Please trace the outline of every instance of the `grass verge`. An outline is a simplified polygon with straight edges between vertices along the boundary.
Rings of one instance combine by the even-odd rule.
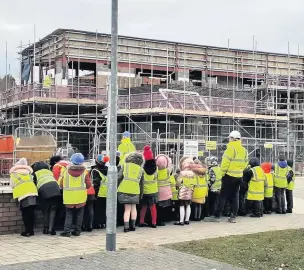
[[[248,269],[261,270],[290,269],[288,270],[304,270],[304,229],[293,230],[273,231],[269,232],[245,235],[232,236],[210,239],[166,245],[166,247],[217,261],[224,262],[236,266]]]

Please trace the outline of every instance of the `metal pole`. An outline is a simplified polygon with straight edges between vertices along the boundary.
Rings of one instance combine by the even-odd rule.
[[[109,125],[111,137],[110,138],[110,165],[108,169],[108,184],[107,199],[106,214],[107,218],[106,231],[106,251],[116,251],[116,227],[117,195],[117,173],[116,160],[117,138],[117,94],[118,90],[117,83],[117,58],[118,36],[118,0],[112,0],[112,18],[111,41],[111,104],[110,113],[108,116],[107,121],[110,121]]]
[[[290,154],[290,46],[288,41],[288,77],[287,94],[287,158],[289,158]]]
[[[5,75],[6,81],[5,79],[6,84],[6,88],[5,91],[6,89],[6,94],[7,96],[8,84],[8,58],[7,45],[7,41],[6,44],[6,77]]]
[[[34,86],[35,80],[35,73],[36,57],[36,26],[34,23],[34,45],[33,60],[33,82],[32,82]]]

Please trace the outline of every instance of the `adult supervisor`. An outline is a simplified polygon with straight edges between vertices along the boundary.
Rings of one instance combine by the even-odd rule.
[[[222,183],[219,200],[214,212],[213,216],[205,219],[205,221],[210,222],[219,222],[220,216],[223,209],[227,200],[231,201],[231,215],[227,222],[235,223],[236,218],[239,206],[239,192],[240,186],[242,179],[243,173],[248,163],[248,153],[246,149],[242,146],[241,141],[241,136],[240,132],[236,131],[232,131],[229,136],[229,142],[225,151],[222,158],[221,170],[222,174]]]

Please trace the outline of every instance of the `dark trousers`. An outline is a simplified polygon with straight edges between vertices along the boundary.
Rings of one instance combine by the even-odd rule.
[[[255,216],[260,216],[260,218],[263,214],[263,201],[247,200],[248,207],[252,209],[252,214]]]
[[[246,191],[244,190],[240,190],[239,195],[239,206],[238,215],[243,216],[247,214],[246,203]]]
[[[73,223],[74,223],[74,231],[80,233],[81,231],[81,227],[83,222],[84,208],[86,207],[74,208],[70,208],[66,207],[66,214],[64,228],[64,232],[67,233],[71,233],[73,225]],[[72,221],[76,221],[74,222]]]
[[[49,230],[50,231],[54,230],[54,226],[55,222],[56,214],[58,207],[59,201],[60,203],[60,198],[56,198],[58,197],[54,198],[51,198],[42,202],[43,217],[44,223],[44,228]]]
[[[264,212],[272,212],[272,198],[264,198],[263,204],[264,208]]]
[[[93,228],[94,210],[94,206],[95,200],[87,200],[84,211],[83,226],[83,227],[90,228],[90,229]]]
[[[287,210],[290,211],[293,209],[293,191],[291,190],[286,189],[286,196],[287,206]]]
[[[29,206],[21,209],[22,214],[22,218],[24,225],[26,234],[27,233],[32,233],[34,231],[35,219],[35,206]]]
[[[157,214],[158,212],[157,219],[157,224],[166,223],[164,222],[168,221],[168,207],[164,207],[158,206],[157,209]]]
[[[209,216],[213,215],[214,212],[218,203],[220,193],[218,192],[216,192],[210,191],[208,195],[208,214]]]
[[[65,218],[65,214],[66,208],[64,204],[63,205],[63,200],[62,189],[61,191],[61,196],[62,197],[58,198],[58,207],[56,213],[55,222],[55,226],[57,230],[62,230],[64,228]]]
[[[105,226],[106,224],[106,198],[102,197],[98,197],[96,202],[95,203],[95,213],[94,222],[94,226]]]
[[[285,188],[279,188],[275,187],[275,195],[276,203],[277,209],[276,207],[276,212],[281,213],[286,211],[285,200]]]
[[[222,185],[219,198],[219,201],[216,207],[214,214],[215,217],[220,217],[221,213],[224,208],[227,201],[231,201],[231,211],[230,216],[232,217],[236,217],[237,215],[238,210],[239,206],[239,191],[242,178],[237,178],[226,175],[222,178]]]

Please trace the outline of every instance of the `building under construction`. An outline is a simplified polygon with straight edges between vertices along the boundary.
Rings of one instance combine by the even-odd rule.
[[[282,152],[295,159],[301,168],[304,112],[303,108],[304,82],[303,76],[304,64],[304,56],[287,54],[280,54],[257,51],[254,41],[252,51],[237,49],[216,47],[121,36],[118,43],[118,85],[119,89],[118,106],[118,134],[129,129],[139,149],[147,143],[154,144],[157,152],[169,152],[173,155],[178,153],[177,157],[182,153],[185,140],[198,140],[201,155],[206,149],[206,141],[217,141],[217,146],[214,154],[219,155],[230,131],[236,129],[241,132],[250,154],[259,156],[263,160],[273,160]],[[1,94],[2,134],[14,134],[18,137],[32,135],[43,130],[52,132],[58,143],[68,142],[90,157],[105,148],[107,107],[108,101],[107,95],[110,72],[111,35],[66,29],[59,29],[20,51],[20,74],[22,78],[22,84],[6,91]],[[51,87],[43,88],[43,82],[46,74],[52,74],[53,83]]]

